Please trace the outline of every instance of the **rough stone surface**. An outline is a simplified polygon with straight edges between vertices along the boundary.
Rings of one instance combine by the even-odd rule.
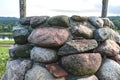
[[[102,53],[100,54],[105,55],[111,57],[118,55],[120,52],[120,47],[119,46],[115,41],[111,40],[107,39],[109,40],[107,40],[98,46],[100,47],[97,48],[97,52]]]
[[[120,80],[120,65],[116,62],[112,60],[108,59],[105,59],[102,64],[98,72],[97,71],[97,76],[99,79],[100,80]]]
[[[69,36],[69,32],[65,29],[51,28],[37,28],[39,29],[34,29],[33,31],[28,38],[28,41],[31,43],[35,44],[39,46],[46,47],[57,47],[63,45],[67,40]]]
[[[66,71],[59,66],[58,64],[53,63],[51,64],[47,64],[46,67],[53,75],[53,76],[58,78],[65,77],[68,75]]]
[[[88,19],[90,23],[96,27],[97,28],[102,28],[104,23],[102,19],[97,17],[89,17],[89,19]]]
[[[110,37],[109,29],[107,28],[101,28],[96,30],[95,30],[93,34],[94,34],[94,38],[98,41],[106,41],[104,40],[108,39],[109,35]]]
[[[27,27],[20,25],[17,26],[13,27],[13,37],[16,44],[24,44],[28,42],[27,39],[30,33],[29,29],[26,28],[30,26],[25,26]]]
[[[7,80],[7,73],[3,74],[3,75],[0,80]]]
[[[66,80],[98,80],[98,79],[95,75],[91,75],[87,76],[89,75],[84,76],[80,76],[68,75],[66,78]]]
[[[19,46],[15,44],[16,45],[12,45],[9,49],[9,54],[10,58],[12,58],[13,59],[17,57],[14,55],[14,52],[16,48],[17,47]]]
[[[96,41],[97,40],[72,40],[70,41],[65,43],[59,50],[57,54],[60,55],[65,55],[78,53],[88,51],[93,49],[97,47],[98,45]]]
[[[76,80],[98,80],[98,78],[94,75],[90,75],[92,76],[87,76]]]
[[[87,21],[88,22],[83,22],[85,23],[81,24],[89,28],[94,31],[94,30],[98,29],[96,27],[91,24],[91,23]]]
[[[120,44],[120,36],[118,32],[116,32],[113,30],[107,27],[105,28],[101,28],[94,31],[94,38],[98,41],[103,41],[107,39],[109,39],[113,40],[119,44]]]
[[[66,80],[65,77],[60,77],[62,78],[57,78],[54,80]]]
[[[113,57],[108,57],[114,60],[119,64],[120,64],[120,54],[117,55]]]
[[[108,28],[109,32],[107,33],[111,33],[110,34],[108,38],[112,40],[113,40],[119,44],[120,44],[120,37],[119,33],[115,31],[112,29]]]
[[[26,45],[17,45],[13,46],[9,49],[9,53],[10,57],[14,59],[19,58],[29,58],[30,56],[30,52],[32,48],[32,45],[28,44],[24,44]]]
[[[71,33],[72,33],[74,37],[81,37],[89,39],[93,37],[93,31],[89,28],[85,26],[81,25],[77,26],[75,26],[71,28]]]
[[[31,51],[31,55],[30,55],[32,60],[36,61],[37,62],[46,63],[55,62],[57,58],[56,51],[51,49],[44,48],[38,47],[34,47]]]
[[[33,17],[23,17],[25,18],[21,18],[19,22],[21,25],[30,25],[30,19]]]
[[[104,22],[104,25],[102,26],[106,26],[110,27],[111,25],[109,18],[102,18]]]
[[[69,17],[67,16],[62,15],[58,16],[54,16],[50,18],[49,17],[48,24],[50,24],[52,26],[56,26],[65,27],[69,27]]]
[[[44,68],[39,65],[35,65],[31,68],[33,69],[28,70],[25,76],[25,80],[55,80],[51,74]]]
[[[70,74],[66,77],[66,80],[77,80],[81,78],[81,76],[77,76]]]
[[[35,16],[33,17],[32,17],[30,21],[30,26],[31,24],[32,28],[35,28],[45,23],[45,20],[46,22],[49,17],[50,16]]]
[[[110,28],[115,28],[115,26],[113,22],[111,20],[110,22]]]
[[[96,73],[96,72],[99,68],[101,64],[102,59],[100,54],[98,53],[83,53],[79,54],[76,54],[62,57],[61,62],[62,62],[62,66],[68,71],[72,74],[78,76],[76,75],[80,76],[91,75],[95,73]]]
[[[30,60],[12,60],[14,61],[8,61],[7,64],[6,70],[7,68],[6,75],[1,79],[4,80],[24,80],[24,76],[27,70],[31,68],[32,64]]]
[[[88,21],[88,17],[84,16],[73,15],[71,18],[74,20],[79,22]]]

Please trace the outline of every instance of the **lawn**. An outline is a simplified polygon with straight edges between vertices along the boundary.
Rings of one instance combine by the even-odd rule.
[[[4,45],[5,44],[9,45],[14,44],[14,40],[0,40],[0,44]]]
[[[9,47],[1,47],[0,45],[0,79],[3,74],[4,74],[6,67],[5,68],[6,63],[9,59],[9,55],[8,51]]]
[[[6,66],[5,68],[6,64],[6,63],[9,59],[9,52],[8,51],[9,47],[4,47],[4,45],[10,45],[14,44],[14,40],[0,40],[0,79],[1,77],[5,72]]]

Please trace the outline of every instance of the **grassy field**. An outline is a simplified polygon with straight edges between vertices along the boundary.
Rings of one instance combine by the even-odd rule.
[[[12,33],[11,32],[5,33],[6,32],[1,33],[0,31],[0,34],[7,34],[12,35]]]
[[[1,44],[0,49],[0,79],[1,77],[5,72],[6,66],[5,68],[6,64],[6,63],[9,59],[9,52],[8,51],[9,47],[4,47],[4,45],[10,45],[14,44],[14,41],[12,40],[0,40],[0,46]]]
[[[5,67],[6,63],[9,59],[8,48],[10,47],[0,47],[0,79],[1,77],[4,73],[6,68]]]
[[[4,45],[8,44],[6,45],[10,45],[14,44],[14,41],[13,40],[0,40],[0,44]]]

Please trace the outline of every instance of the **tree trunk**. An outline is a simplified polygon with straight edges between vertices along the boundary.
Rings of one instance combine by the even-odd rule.
[[[105,17],[107,17],[107,13],[108,5],[108,0],[102,0],[102,15],[103,19]]]
[[[22,18],[26,16],[26,0],[19,0],[20,13],[20,18]]]

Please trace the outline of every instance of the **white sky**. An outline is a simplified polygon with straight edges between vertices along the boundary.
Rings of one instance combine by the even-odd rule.
[[[56,15],[66,15],[70,16],[76,14],[76,15],[87,16],[101,16],[102,2],[102,0],[26,0],[27,2],[27,16],[36,16],[47,15],[51,16]],[[0,16],[13,17],[19,17],[19,0],[0,0]],[[120,0],[109,0],[108,12],[108,16],[120,16]]]

